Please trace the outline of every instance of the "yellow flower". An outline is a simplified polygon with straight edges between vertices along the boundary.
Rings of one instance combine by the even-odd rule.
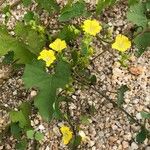
[[[61,129],[60,129],[63,135],[62,139],[64,144],[67,145],[70,141],[72,138],[73,134],[69,127],[65,126],[62,126]]]
[[[65,41],[58,38],[54,41],[54,42],[49,45],[49,47],[58,52],[60,52],[67,47],[66,44],[66,42]]]
[[[46,63],[47,68],[48,67],[54,62],[56,58],[54,52],[51,50],[47,50],[45,49],[40,52],[40,57],[39,55],[38,60],[41,59],[45,61]]]
[[[119,34],[116,36],[115,42],[112,44],[112,48],[117,50],[123,52],[130,48],[131,46],[131,41],[128,39],[129,38],[123,35]]]
[[[93,36],[97,36],[95,35],[100,32],[102,28],[100,25],[100,23],[96,20],[85,20],[82,27],[85,32]]]

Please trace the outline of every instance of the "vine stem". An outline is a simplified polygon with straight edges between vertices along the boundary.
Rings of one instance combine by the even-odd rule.
[[[83,85],[88,87],[95,91],[97,93],[102,96],[108,101],[113,104],[113,106],[117,107],[117,108],[123,112],[132,120],[140,126],[143,127],[145,126],[142,124],[137,120],[130,114],[124,109],[121,107],[119,107],[117,103],[108,97],[105,93],[98,90],[98,89],[91,85],[89,85],[88,81],[84,79],[79,75],[75,72],[74,72],[77,76],[79,78],[74,79],[81,84],[83,84]]]

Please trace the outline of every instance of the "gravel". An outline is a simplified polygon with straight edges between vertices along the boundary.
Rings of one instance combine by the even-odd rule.
[[[82,142],[79,149],[86,150],[146,150],[150,150],[150,140],[146,139],[143,144],[138,145],[135,140],[136,133],[139,131],[140,127],[135,124],[130,122],[126,115],[121,112],[117,109],[113,107],[113,105],[100,96],[91,89],[83,88],[79,86],[72,97],[73,101],[69,106],[72,117],[75,123],[79,125],[82,134],[84,133],[86,137],[86,140]],[[116,96],[116,91],[120,86],[124,84],[128,86],[130,90],[125,93],[125,102],[122,107],[129,113],[135,116],[140,122],[142,118],[139,112],[144,111],[150,112],[150,51],[145,52],[139,59],[132,54],[128,63],[129,69],[123,67],[118,63],[119,57],[118,53],[110,48],[106,52],[106,47],[104,47],[97,41],[95,41],[95,55],[99,54],[100,52],[105,51],[101,56],[94,60],[94,65],[88,68],[97,76],[97,84],[95,87],[103,91],[109,91],[106,93],[111,99],[115,100]],[[33,90],[28,91],[24,88],[22,78],[21,80],[22,70],[13,75],[9,75],[9,79],[4,79],[6,80],[0,83],[0,103],[7,108],[17,108],[23,101],[30,100],[37,95],[37,91]],[[43,140],[40,143],[40,150],[66,150],[69,148],[61,143],[61,134],[59,128],[62,125],[67,123],[54,120],[49,124],[43,121],[39,114],[33,114],[31,117],[31,124],[37,131],[41,131],[45,135]],[[126,20],[125,15],[127,9],[126,2],[122,1],[120,3],[112,8],[105,11],[100,20],[110,25],[114,30],[114,35],[128,31],[129,25]],[[13,12],[12,10],[13,15],[7,24],[8,28],[10,29],[14,28],[15,22],[21,18],[29,8],[25,8],[20,4]],[[0,143],[0,150],[3,149],[9,150],[15,149],[15,141],[12,136],[5,139],[6,142]],[[4,129],[9,122],[9,117],[7,112],[1,109],[0,112],[0,130]],[[47,14],[43,12],[41,20],[46,24]],[[86,116],[88,121],[86,123],[80,120],[81,116]],[[33,140],[28,144],[28,150],[32,149]],[[3,22],[5,16],[0,16],[0,23]],[[148,120],[145,125],[150,129],[150,123]],[[0,67],[0,78],[1,76],[1,69]],[[132,52],[136,51],[133,48]]]

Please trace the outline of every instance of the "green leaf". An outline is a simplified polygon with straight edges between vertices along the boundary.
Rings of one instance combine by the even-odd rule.
[[[19,139],[21,136],[21,129],[18,124],[19,123],[12,123],[11,126],[11,133],[15,138]]]
[[[133,5],[139,2],[139,0],[128,0],[128,4],[131,5]]]
[[[3,61],[4,64],[11,64],[13,62],[14,58],[14,53],[15,52],[11,51],[7,53],[4,58]]]
[[[22,110],[23,114],[27,117],[31,114],[31,104],[28,102],[23,102],[20,106],[19,108]]]
[[[32,27],[28,25],[24,25],[24,24],[20,22],[18,23],[17,24],[15,28],[15,32],[16,34],[19,38],[20,39],[26,44],[29,50],[33,53],[38,55],[41,50],[45,46],[46,42],[46,38],[43,34],[37,33],[39,32],[31,28]]]
[[[59,6],[55,0],[35,0],[41,8],[45,9],[46,11],[51,12],[52,10],[57,11],[59,11],[60,7],[59,9]]]
[[[145,112],[141,112],[141,114],[142,118],[146,119],[150,119],[150,113]]]
[[[36,132],[35,135],[35,139],[38,141],[42,140],[44,138],[44,134],[40,132]]]
[[[97,79],[95,75],[93,75],[90,77],[90,81],[92,85],[95,85],[97,81]]]
[[[142,129],[141,130],[138,134],[137,133],[136,140],[138,143],[143,143],[145,139],[146,139],[148,135],[148,131],[144,128]]]
[[[73,66],[77,65],[78,59],[79,59],[79,55],[77,49],[73,50],[71,54],[73,62]]]
[[[34,139],[34,137],[35,131],[33,130],[30,130],[26,131],[27,138],[30,139]]]
[[[127,19],[138,26],[142,26],[144,28],[147,26],[148,22],[148,21],[145,14],[146,10],[145,4],[141,3],[137,3],[137,4],[131,6],[128,12],[127,13]]]
[[[90,123],[89,118],[89,116],[85,115],[84,115],[80,116],[80,118],[81,124],[88,125]]]
[[[77,136],[73,138],[72,142],[70,144],[72,148],[73,149],[77,149],[77,147],[81,144],[82,138],[80,135],[77,135]]]
[[[150,40],[149,42],[150,37],[150,33],[148,32],[144,32],[146,33],[141,34],[134,39],[134,44],[135,42],[137,49],[138,47],[138,53],[137,51],[138,56],[141,56],[144,52],[145,51],[148,49],[146,48],[150,46]]]
[[[34,12],[30,11],[28,11],[24,16],[24,21],[28,23],[32,20],[35,20]]]
[[[10,118],[13,123],[19,123],[19,127],[24,128],[30,128],[31,124],[30,126],[30,121],[29,117],[31,106],[26,102],[24,102],[24,104],[23,102],[19,108],[21,109],[18,111],[11,111],[10,114]]]
[[[75,3],[70,6],[71,5],[67,5],[62,9],[59,19],[59,21],[68,21],[76,17],[79,17],[85,14],[86,10],[85,9],[85,2],[81,0]]]
[[[59,107],[60,102],[65,101],[66,101],[66,97],[62,96],[58,97],[54,104],[54,117],[57,119],[63,119],[64,118],[62,113]]]
[[[117,91],[117,103],[120,108],[123,103],[124,101],[124,96],[125,92],[129,90],[129,89],[126,85],[122,85]]]
[[[0,56],[2,56],[6,54],[10,51],[13,51],[14,53],[14,59],[18,60],[17,63],[22,63],[22,64],[26,63],[30,63],[33,59],[35,57],[28,49],[24,43],[19,41],[19,40],[12,36],[8,34],[8,32],[2,27],[0,27]]]
[[[146,8],[149,12],[150,10],[150,1],[147,1],[146,4]]]
[[[58,88],[64,88],[67,83],[69,82],[70,74],[70,65],[66,62],[61,59],[62,60],[59,60],[56,66],[55,73],[56,74],[50,75],[48,74],[42,66],[38,64],[26,65],[25,71],[23,77],[23,79],[27,88],[36,87],[38,88],[39,92],[36,98],[35,99],[35,106],[38,108],[41,115],[44,119],[44,120],[48,121],[52,118],[54,111],[53,105],[56,99],[56,92]]]
[[[64,41],[69,42],[76,39],[80,34],[80,30],[78,30],[75,26],[71,25],[67,25],[69,26],[64,26],[62,30],[59,32],[58,37],[61,39],[66,40]]]
[[[107,7],[112,5],[115,4],[116,0],[98,0],[96,7],[96,13],[99,14],[101,13],[103,9],[107,8]]]
[[[24,140],[22,140],[16,144],[15,149],[18,150],[26,150],[27,148],[27,142],[24,138]]]
[[[23,4],[25,7],[29,6],[32,2],[32,0],[22,0]]]
[[[27,119],[26,121],[26,118],[21,110],[19,111],[11,111],[10,114],[10,118],[13,123],[19,123],[19,127],[23,128],[29,126],[29,123]]]

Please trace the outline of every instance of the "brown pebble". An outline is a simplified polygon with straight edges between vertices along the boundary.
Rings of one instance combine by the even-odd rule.
[[[137,76],[142,74],[144,72],[144,68],[141,66],[132,66],[130,67],[129,68],[129,72],[132,74]]]

